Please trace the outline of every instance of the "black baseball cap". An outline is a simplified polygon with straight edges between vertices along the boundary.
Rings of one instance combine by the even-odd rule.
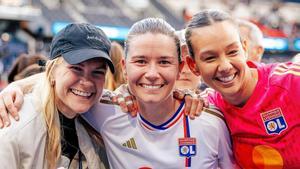
[[[90,59],[95,58],[104,58],[108,65],[112,73],[114,73],[114,67],[113,63],[109,54],[110,53],[111,43],[103,31],[99,28],[93,25],[86,23],[74,23],[68,25],[63,29],[53,38],[50,49],[50,60],[54,59],[58,57],[62,56],[67,63],[72,64],[77,64]]]

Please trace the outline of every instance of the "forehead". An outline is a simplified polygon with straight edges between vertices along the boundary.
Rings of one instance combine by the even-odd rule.
[[[240,43],[240,38],[238,29],[236,25],[230,21],[221,21],[223,22],[218,22],[214,23],[211,25],[198,28],[192,29],[192,33],[191,40],[193,47],[194,50],[212,50],[216,48],[225,47],[233,43]]]
[[[128,53],[129,56],[144,56],[151,55],[170,56],[175,56],[177,52],[177,49],[175,41],[173,37],[159,33],[147,33],[145,34],[137,35],[133,37],[130,41]]]
[[[89,59],[80,63],[74,65],[83,66],[90,67],[105,68],[107,64],[107,61],[103,58],[91,58],[93,59]],[[63,59],[63,57],[61,57],[61,63],[64,63],[62,64],[57,63],[60,65],[72,65],[70,64]]]
[[[249,39],[250,37],[250,28],[246,26],[242,25],[240,25],[239,28],[240,33],[243,38],[245,38]]]

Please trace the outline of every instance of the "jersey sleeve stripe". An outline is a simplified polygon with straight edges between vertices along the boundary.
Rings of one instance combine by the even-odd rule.
[[[208,113],[215,116],[219,118],[225,122],[225,119],[223,115],[219,110],[215,109],[208,108],[204,108],[203,111],[203,112]]]
[[[297,71],[292,70],[288,70],[283,72],[277,71],[275,71],[271,74],[274,75],[279,75],[292,74],[298,76],[300,76],[300,70],[299,72]]]
[[[291,74],[296,76],[300,76],[300,65],[296,64],[289,64],[289,66],[286,62],[285,64],[281,64],[279,65],[275,68],[273,73],[271,74],[274,75],[280,75]]]

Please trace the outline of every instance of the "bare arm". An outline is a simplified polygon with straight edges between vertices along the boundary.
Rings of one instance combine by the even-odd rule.
[[[195,117],[200,115],[204,107],[208,107],[208,103],[201,96],[200,98],[200,94],[192,91],[190,91],[190,93],[185,92],[184,90],[176,89],[173,93],[175,99],[181,100],[185,100],[186,105],[185,106],[185,112],[191,119],[195,119]],[[138,111],[138,105],[135,97],[130,93],[127,85],[123,84],[112,93],[113,92],[108,92],[108,95],[112,96],[113,94],[112,101],[113,102],[119,105],[124,112],[129,112],[132,116],[136,116],[136,115]]]
[[[0,128],[11,125],[10,124],[10,120],[8,116],[8,112],[15,120],[19,120],[18,112],[21,107],[23,103],[23,94],[26,93],[24,94],[31,92],[32,89],[34,85],[43,75],[43,73],[40,73],[35,75],[28,77],[24,79],[13,82],[7,86],[4,90],[0,92]]]

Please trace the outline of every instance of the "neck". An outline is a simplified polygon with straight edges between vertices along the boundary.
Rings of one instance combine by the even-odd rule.
[[[155,125],[160,125],[167,121],[167,120],[173,116],[176,110],[179,105],[173,98],[173,96],[170,96],[170,98],[158,103],[142,103],[138,101],[139,111],[140,109],[140,114],[148,121]]]
[[[67,118],[72,119],[76,117],[77,113],[71,112],[71,111],[59,106],[58,104],[57,106],[58,112],[59,112]]]
[[[248,77],[245,78],[245,82],[243,84],[240,88],[240,90],[232,95],[227,96],[223,96],[227,102],[238,107],[243,107],[246,103],[253,93],[257,84],[258,80],[258,71],[255,69],[251,68],[249,71],[251,72],[249,74],[248,72]]]

